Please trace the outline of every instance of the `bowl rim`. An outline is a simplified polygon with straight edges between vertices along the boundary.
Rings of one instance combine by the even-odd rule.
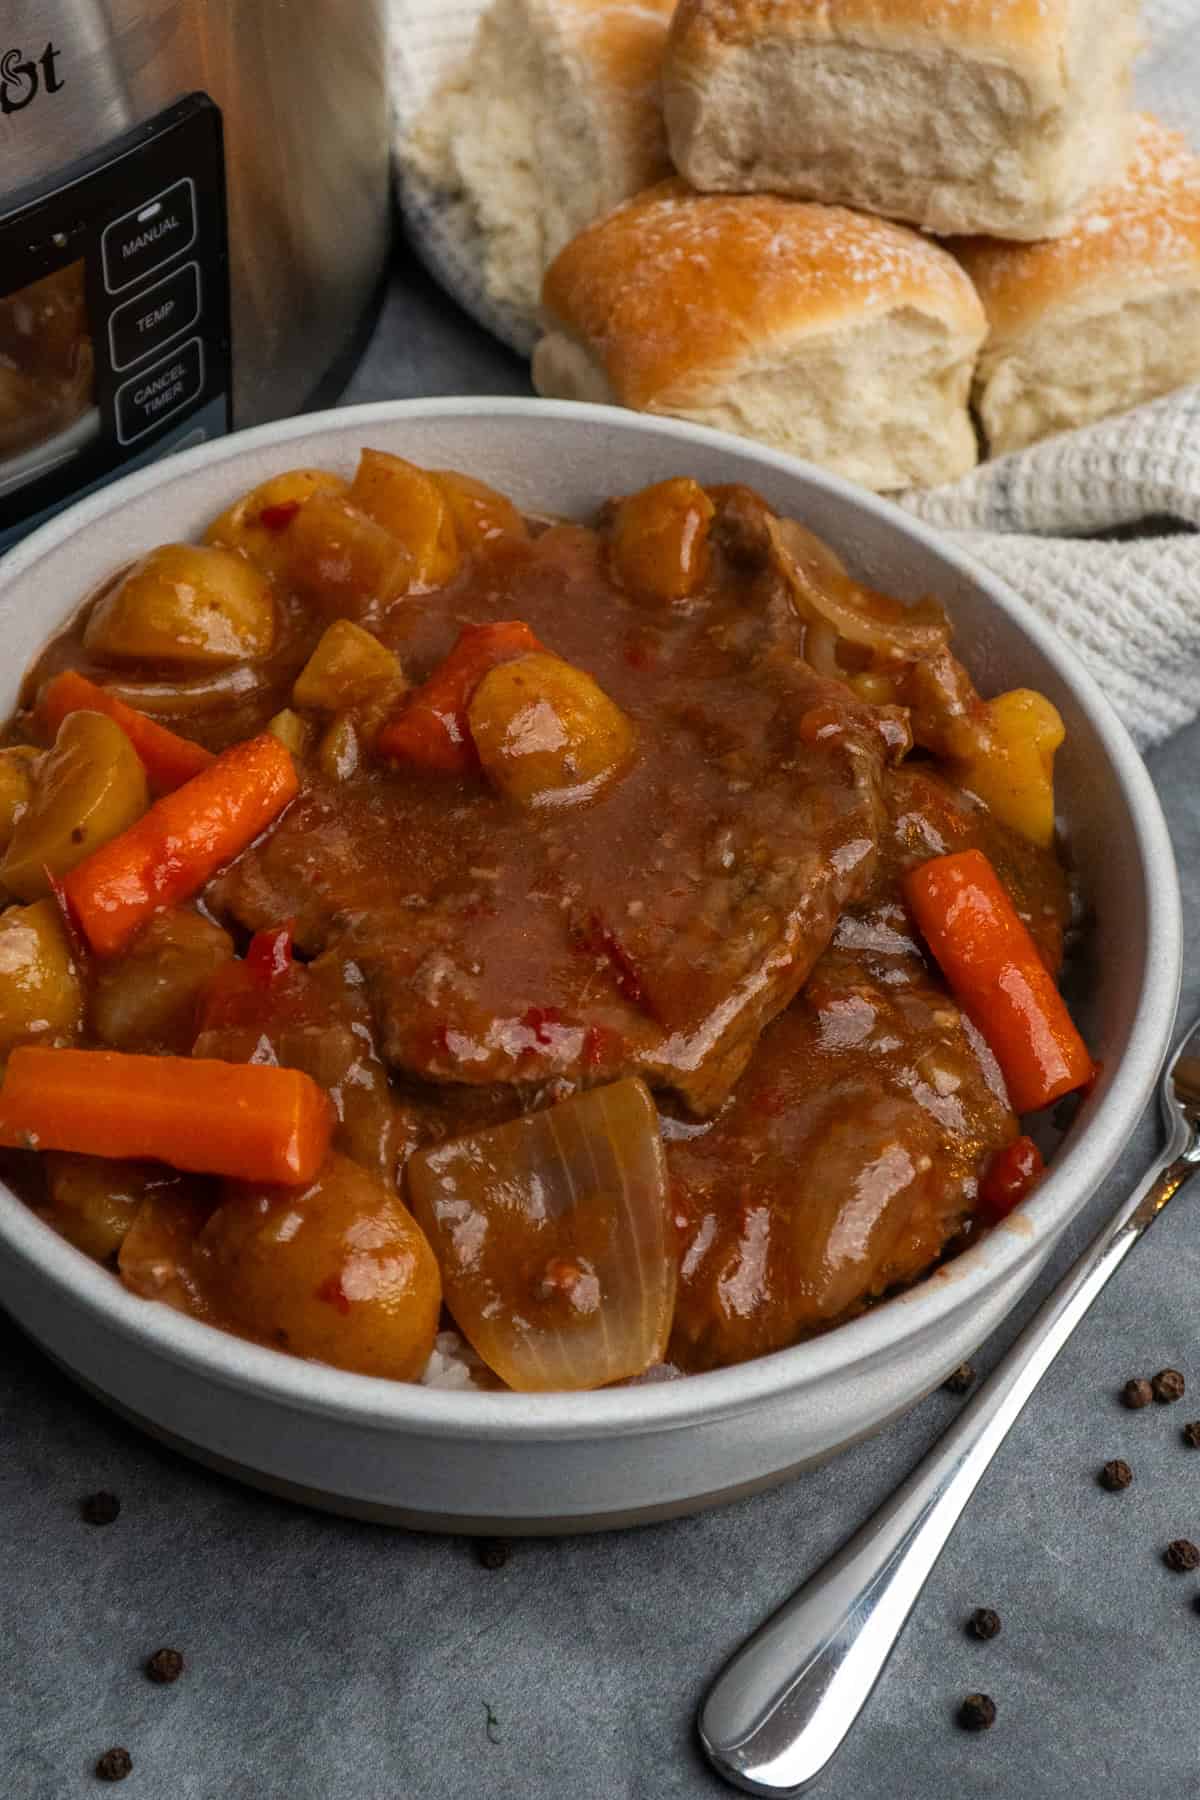
[[[827,492],[927,548],[1008,613],[1068,686],[1096,729],[1128,810],[1141,861],[1146,917],[1146,970],[1124,1058],[1036,1192],[1021,1208],[1019,1227],[995,1229],[938,1273],[819,1337],[744,1363],[688,1377],[584,1393],[526,1394],[428,1387],[353,1373],[262,1346],[132,1293],[55,1231],[0,1182],[0,1248],[29,1264],[80,1309],[131,1343],[224,1387],[349,1423],[435,1438],[532,1441],[641,1435],[727,1417],[903,1351],[906,1342],[934,1331],[960,1303],[963,1282],[994,1288],[1051,1243],[1113,1167],[1154,1088],[1172,1035],[1182,972],[1181,897],[1171,842],[1156,792],[1131,738],[1096,683],[1028,603],[954,542],[895,504],[812,465],[741,437],[673,419],[570,401],[465,396],[386,401],[321,411],[225,436],[132,473],[67,508],[0,557],[0,601],[63,542],[148,492],[187,483],[197,470],[331,431],[359,439],[375,425],[431,418],[558,420],[705,445]]]

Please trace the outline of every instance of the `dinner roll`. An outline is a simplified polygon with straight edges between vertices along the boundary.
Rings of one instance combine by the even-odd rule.
[[[672,0],[495,0],[479,21],[471,51],[461,69],[433,96],[406,138],[401,159],[417,180],[462,210],[462,236],[481,239],[484,286],[491,300],[535,317],[542,274],[556,251],[586,223],[669,171],[658,80]]]
[[[706,190],[771,190],[878,211],[941,233],[980,232],[1026,240],[1057,233],[1094,188],[1116,175],[1129,145],[1127,90],[1137,37],[1137,0],[681,0],[671,31],[663,71],[665,111],[673,160],[694,186]]]
[[[853,212],[767,196],[696,195],[677,179],[661,183],[589,227],[560,252],[547,274],[542,297],[547,331],[534,353],[534,383],[541,394],[609,402],[730,430],[804,457],[874,489],[891,490],[950,479],[975,465],[976,440],[966,407],[972,370],[986,327],[981,305],[963,270],[945,250],[904,227]]]
[[[975,402],[993,455],[1021,448],[1048,435],[1095,421],[1200,378],[1200,163],[1179,137],[1151,119],[1141,122],[1134,154],[1121,180],[1105,190],[1062,238],[1023,246],[979,239],[953,245],[981,295],[991,328],[976,376]]]

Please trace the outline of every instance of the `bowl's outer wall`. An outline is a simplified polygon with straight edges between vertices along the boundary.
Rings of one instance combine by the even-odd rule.
[[[73,1251],[0,1191],[0,1294],[20,1323],[62,1360],[130,1410],[216,1455],[328,1495],[446,1522],[491,1520],[540,1528],[620,1521],[697,1503],[827,1454],[878,1426],[934,1385],[995,1326],[1036,1273],[1057,1235],[1111,1164],[1149,1091],[1168,1038],[1179,964],[1177,884],[1157,802],[1119,727],[1077,687],[1065,647],[1032,641],[987,580],[946,555],[897,511],[803,466],[715,435],[599,409],[486,402],[362,408],[244,434],[119,484],[37,534],[0,567],[0,627],[7,647],[0,679],[0,713],[14,708],[21,673],[43,642],[112,569],[165,539],[196,537],[214,515],[253,484],[288,466],[313,463],[349,474],[365,442],[433,467],[459,467],[501,488],[526,508],[586,518],[602,497],[682,472],[706,482],[744,480],[827,539],[861,577],[906,599],[932,592],[948,606],[964,656],[983,691],[1034,685],[1056,701],[1068,725],[1057,788],[1090,924],[1084,1029],[1105,1070],[1077,1131],[1058,1171],[1029,1210],[1031,1228],[1018,1247],[980,1248],[877,1314],[818,1341],[757,1365],[757,1375],[694,1378],[686,1387],[720,1400],[704,1417],[669,1415],[642,1388],[621,1431],[615,1394],[598,1397],[604,1428],[590,1429],[587,1404],[549,1433],[491,1423],[484,1452],[460,1412],[449,1434],[424,1418],[398,1419],[398,1402],[340,1412],[320,1399],[263,1390],[235,1367],[239,1360],[291,1361],[225,1340],[230,1356],[179,1357],[162,1334],[111,1318],[87,1271],[72,1296],[61,1279]],[[183,1319],[173,1328],[216,1336]]]

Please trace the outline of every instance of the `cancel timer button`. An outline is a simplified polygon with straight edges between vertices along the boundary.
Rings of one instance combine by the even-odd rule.
[[[130,443],[182,410],[199,396],[204,384],[203,342],[196,336],[129,380],[118,389],[116,396],[117,435],[122,444]]]
[[[110,293],[120,292],[192,245],[196,236],[195,187],[190,177],[185,177],[146,202],[108,224],[101,235],[105,286]]]
[[[114,369],[121,370],[139,361],[195,324],[200,311],[200,275],[198,263],[191,262],[114,310],[109,320],[111,362]]]

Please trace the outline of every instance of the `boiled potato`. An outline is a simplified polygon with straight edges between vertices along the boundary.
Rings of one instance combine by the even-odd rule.
[[[446,497],[460,547],[470,550],[503,535],[524,539],[529,537],[524,520],[515,505],[501,493],[472,477],[450,470],[431,471],[431,476]]]
[[[547,653],[529,654],[492,669],[477,686],[468,711],[470,732],[485,772],[508,797],[526,806],[589,795],[628,761],[634,745],[633,725],[587,673]]]
[[[360,758],[360,744],[359,735],[353,717],[343,714],[334,719],[323,734],[317,749],[317,762],[322,774],[331,782],[348,781],[357,770]]]
[[[10,907],[0,915],[0,1056],[6,1056],[15,1045],[25,1042],[50,1043],[73,1039],[81,1029],[83,1009],[81,982],[54,901],[42,899],[27,907]]]
[[[266,657],[273,647],[276,626],[275,608],[267,576],[244,557],[223,548],[176,543],[159,546],[140,559],[126,575],[98,599],[85,627],[83,643],[92,654],[115,660],[139,660],[161,664],[217,666]]]
[[[283,472],[254,488],[212,522],[205,533],[205,543],[241,552],[268,575],[280,577],[286,569],[288,556],[287,535],[298,511],[315,493],[345,495],[348,485],[342,478],[328,471],[307,468]]]
[[[653,485],[623,499],[617,506],[612,526],[611,551],[613,569],[623,588],[658,601],[676,601],[694,593],[704,580],[708,557],[708,529],[716,509],[704,489],[691,478],[674,478]]]
[[[410,587],[429,588],[441,586],[451,578],[458,564],[459,554],[452,511],[445,491],[429,474],[401,458],[366,448],[361,454],[359,465],[349,493],[350,500],[403,544],[411,559]]]
[[[293,687],[293,705],[335,714],[371,702],[385,692],[397,692],[404,684],[398,659],[380,641],[350,619],[338,619],[326,629]]]
[[[164,1179],[163,1172],[150,1165],[68,1153],[47,1152],[44,1157],[47,1191],[47,1215],[57,1230],[79,1249],[101,1263],[114,1261],[151,1187]]]
[[[89,1014],[90,1029],[103,1044],[122,1051],[190,1053],[195,1037],[199,998],[216,970],[232,960],[235,948],[227,932],[192,908],[178,908],[153,917],[124,955],[99,961],[94,969]]]
[[[329,618],[350,618],[367,625],[380,618],[390,602],[407,592],[412,580],[412,558],[397,538],[353,503],[334,494],[318,493],[299,511],[285,535],[287,558],[285,580]]]
[[[265,728],[284,745],[295,758],[299,759],[307,753],[310,740],[310,731],[308,723],[290,708],[285,708],[271,718]]]
[[[19,898],[29,901],[50,893],[48,873],[59,879],[95,849],[125,829],[146,811],[150,800],[144,768],[128,737],[113,720],[99,713],[78,710],[62,720],[53,749],[44,755],[36,767],[32,797],[17,823],[0,868],[0,885]]]
[[[432,1351],[442,1301],[438,1264],[422,1231],[395,1194],[350,1160],[332,1154],[315,1182],[305,1192],[248,1184],[227,1184],[223,1201],[200,1234],[194,1265],[199,1289],[216,1316],[296,1354],[359,1372],[399,1380],[418,1380]]]
[[[0,851],[7,848],[20,817],[32,799],[34,772],[40,753],[31,747],[20,746],[0,750]]]
[[[997,819],[1037,845],[1050,847],[1054,833],[1054,799],[1053,770],[1054,754],[1065,738],[1064,722],[1052,703],[1034,690],[1017,689],[987,701],[988,747],[978,758],[954,766],[960,783],[978,796]]]

